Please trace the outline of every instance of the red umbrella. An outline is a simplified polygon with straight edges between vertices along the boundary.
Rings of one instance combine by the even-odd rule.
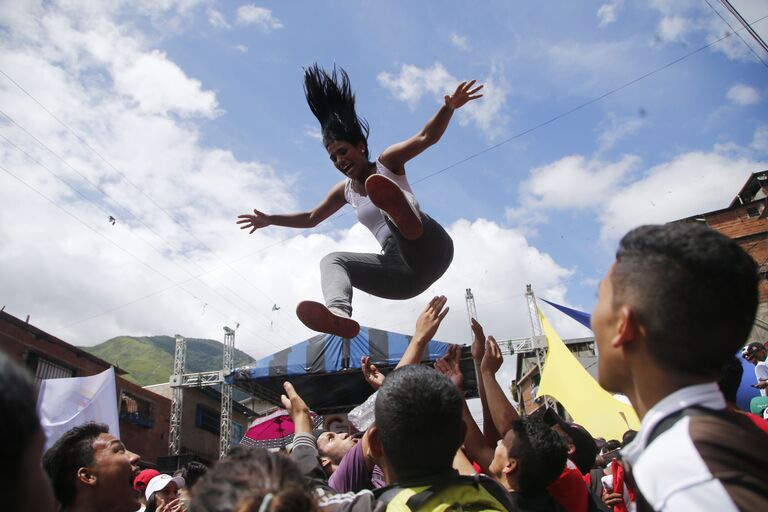
[[[288,412],[283,409],[278,409],[268,415],[254,419],[251,423],[245,435],[240,443],[241,446],[267,448],[284,448],[293,441],[294,428],[294,424]],[[313,428],[317,428],[322,422],[322,418],[314,413],[310,412],[310,416],[313,424]]]

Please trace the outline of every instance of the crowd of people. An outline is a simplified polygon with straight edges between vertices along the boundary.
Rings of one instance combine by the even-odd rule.
[[[385,376],[369,359],[362,360],[363,376],[376,391],[374,422],[360,435],[313,431],[308,406],[287,381],[281,399],[295,425],[294,442],[287,453],[237,447],[211,468],[192,463],[173,476],[138,467],[140,458],[100,424],[90,423],[71,429],[43,454],[44,436],[34,405],[34,380],[25,370],[0,353],[0,405],[3,460],[1,486],[5,510],[54,511],[251,511],[255,512],[407,510],[608,511],[768,510],[765,463],[768,458],[768,432],[765,421],[734,406],[743,366],[734,356],[741,348],[743,358],[756,365],[759,389],[766,389],[764,345],[745,344],[753,324],[758,301],[756,263],[735,242],[701,225],[673,224],[636,228],[621,240],[615,261],[600,284],[592,324],[599,353],[599,382],[606,390],[627,395],[642,422],[638,432],[628,431],[621,440],[594,439],[583,427],[565,420],[549,407],[522,418],[495,378],[503,360],[497,342],[474,320],[472,348],[484,418],[482,429],[475,423],[464,398],[459,346],[454,346],[433,367],[420,363],[426,345],[434,336],[447,312],[445,297],[433,297],[417,320],[414,337],[396,369]]]

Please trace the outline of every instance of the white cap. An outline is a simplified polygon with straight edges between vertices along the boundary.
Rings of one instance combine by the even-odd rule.
[[[145,494],[146,499],[148,500],[152,494],[163,489],[171,482],[175,482],[179,489],[185,487],[185,482],[184,478],[180,476],[172,477],[166,474],[161,474],[151,479],[146,487]]]

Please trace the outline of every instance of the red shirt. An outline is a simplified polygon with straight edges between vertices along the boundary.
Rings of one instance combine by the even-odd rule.
[[[768,421],[756,415],[750,413],[746,413],[747,417],[760,428],[760,429],[766,433],[768,433]]]
[[[550,495],[568,512],[587,512],[588,508],[588,490],[582,475],[578,469],[571,468],[567,465],[556,481],[550,485],[547,489]]]

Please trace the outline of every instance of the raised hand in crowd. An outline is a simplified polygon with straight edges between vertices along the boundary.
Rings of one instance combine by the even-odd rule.
[[[461,348],[458,344],[449,346],[447,354],[435,362],[435,369],[442,374],[449,378],[459,391],[463,391],[463,375],[460,368]]]
[[[434,337],[442,321],[449,311],[450,307],[445,307],[448,299],[443,295],[433,297],[417,320],[416,327],[414,335],[414,339],[422,340],[428,342]]]
[[[512,423],[520,418],[519,414],[507,397],[501,387],[496,378],[496,374],[499,370],[503,361],[501,350],[493,336],[489,336],[486,343],[485,352],[481,364],[481,376],[484,386],[489,409],[497,432],[507,432],[511,427]]]
[[[493,376],[498,372],[503,362],[503,357],[497,342],[493,336],[489,336],[487,339],[485,350],[481,363],[481,372]]]
[[[291,383],[286,381],[282,384],[286,394],[281,394],[281,401],[284,407],[289,413],[294,423],[295,433],[312,433],[312,425],[308,406],[304,401],[297,393]]]
[[[429,341],[431,341],[449,310],[449,307],[444,307],[448,299],[444,296],[435,296],[429,302],[417,320],[414,335],[406,350],[398,364],[397,368],[408,365],[415,364],[419,364],[423,357],[424,351]]]
[[[471,320],[471,328],[473,335],[473,339],[471,347],[471,353],[477,367],[479,368],[485,352],[486,339],[482,325],[473,317]]]
[[[383,384],[385,377],[371,361],[370,356],[363,356],[361,359],[361,367],[364,378],[373,389],[376,390]]]
[[[156,512],[186,512],[187,508],[184,501],[179,497],[161,504],[156,507]]]
[[[471,327],[473,335],[473,339],[471,347],[471,353],[475,366],[478,390],[478,394],[481,400],[483,419],[483,433],[489,444],[494,445],[501,437],[494,424],[488,406],[484,384],[480,372],[481,363],[486,352],[486,337],[482,326],[475,318],[471,318]]]

